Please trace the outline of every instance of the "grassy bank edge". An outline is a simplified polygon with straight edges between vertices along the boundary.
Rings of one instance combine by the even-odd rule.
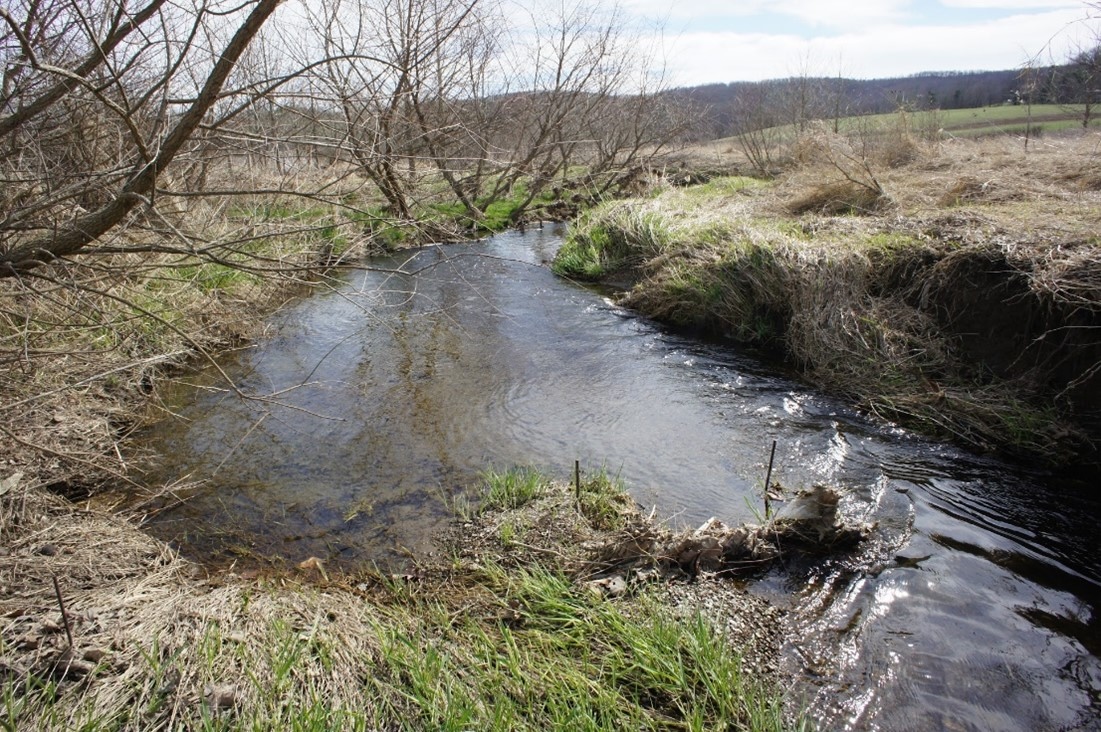
[[[842,181],[795,194],[785,191],[793,216],[774,202],[761,206],[757,201],[775,196],[776,183],[741,177],[718,177],[702,185],[665,191],[662,195],[606,203],[580,217],[551,266],[558,275],[579,280],[612,282],[628,289],[618,296],[621,303],[657,320],[757,345],[794,363],[813,384],[850,398],[874,414],[976,447],[1031,458],[1062,467],[1097,457],[1096,436],[1082,430],[1057,403],[1058,397],[1026,378],[999,378],[959,349],[960,336],[945,329],[937,316],[963,321],[969,313],[953,312],[952,289],[972,290],[973,262],[1021,281],[1032,276],[1033,261],[1053,260],[1049,246],[1016,254],[1012,243],[962,242],[957,231],[940,239],[935,225],[897,215],[885,223],[862,200],[850,209],[836,208],[836,201],[867,194]],[[1062,307],[1073,314],[1096,312],[1099,303],[1082,301],[1061,305],[1056,294],[1038,304],[1049,311]],[[1072,245],[1091,263],[1097,260],[1098,241]],[[829,211],[802,215],[819,206],[818,198],[829,201]],[[1052,331],[1078,328],[1078,323],[1057,322]],[[1086,269],[1076,259],[1064,269]],[[976,231],[989,223],[975,215]],[[1008,342],[1018,334],[997,332]],[[806,198],[815,198],[816,206],[804,206]]]
[[[578,504],[572,490],[530,470],[488,474],[483,505],[469,514],[455,537],[464,537],[435,563],[410,576],[271,576],[248,579],[234,574],[210,576],[114,514],[83,510],[34,486],[11,486],[0,498],[6,560],[0,657],[0,725],[6,729],[292,729],[737,729],[774,730],[806,727],[805,721],[786,717],[775,677],[746,667],[738,647],[699,606],[669,604],[664,582],[637,586],[621,598],[604,598],[584,587],[572,563],[583,555],[579,546],[638,514],[618,485],[601,472],[586,480],[582,492],[590,498]],[[526,534],[554,527],[540,552],[524,546]],[[61,617],[50,578],[57,576],[68,620]]]

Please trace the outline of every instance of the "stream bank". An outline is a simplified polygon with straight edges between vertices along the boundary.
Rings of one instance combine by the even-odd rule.
[[[666,597],[649,589],[615,603],[597,598],[552,563],[517,546],[478,561],[479,548],[465,562],[418,557],[419,567],[400,577],[366,571],[346,573],[311,556],[280,571],[240,566],[207,568],[147,532],[151,501],[170,497],[181,485],[161,486],[139,475],[146,455],[119,447],[137,422],[141,403],[193,368],[195,354],[232,350],[268,328],[261,320],[284,304],[288,289],[268,280],[245,278],[208,290],[205,270],[169,280],[180,268],[153,274],[158,320],[135,319],[125,306],[110,310],[110,296],[84,303],[89,325],[63,334],[24,333],[34,352],[49,337],[111,335],[104,352],[79,341],[67,358],[10,371],[5,384],[13,442],[0,482],[0,722],[14,729],[65,730],[80,727],[144,730],[214,727],[221,729],[345,729],[458,726],[491,729],[540,729],[587,724],[606,729],[663,727],[671,720],[776,730],[784,721],[777,673],[778,615],[767,603],[712,582],[710,606],[721,596],[729,612],[711,619],[702,614],[697,592],[681,584]],[[601,533],[575,511],[549,523],[596,537]],[[758,621],[736,637],[723,621],[748,608]],[[753,642],[753,668],[743,665],[738,650]],[[564,554],[579,534],[560,532]],[[30,309],[44,304],[30,295],[19,300]],[[736,680],[716,688],[711,679]],[[527,627],[515,623],[518,607]]]
[[[775,479],[792,488],[823,483],[844,487],[844,513],[877,528],[854,554],[811,562],[782,561],[750,587],[791,612],[783,659],[785,677],[798,680],[795,702],[825,728],[906,729],[1007,729],[1070,728],[1096,716],[1098,586],[1096,502],[1091,485],[954,448],[859,414],[847,404],[788,378],[744,348],[689,337],[613,304],[601,292],[554,277],[544,264],[560,245],[551,227],[497,236],[478,244],[433,247],[373,261],[374,270],[350,274],[343,287],[291,306],[272,319],[264,346],[234,354],[221,361],[222,370],[250,393],[279,395],[279,403],[248,401],[218,391],[219,373],[193,374],[167,404],[176,415],[151,434],[164,480],[205,478],[148,528],[192,552],[231,561],[265,556],[292,567],[314,555],[329,568],[408,561],[436,519],[451,518],[460,489],[488,466],[533,465],[553,475],[603,465],[623,478],[637,500],[674,525],[700,526],[711,515],[736,525],[761,509],[760,482],[767,472],[770,441],[778,442]],[[533,544],[514,521],[496,528],[497,539]]]
[[[427,482],[429,492],[457,485],[455,467],[538,458],[552,467],[579,454],[586,466],[607,464],[665,488],[659,496],[643,488],[642,502],[663,501],[662,513],[697,524],[711,514],[730,519],[760,503],[752,487],[765,474],[768,439],[781,443],[777,473],[787,486],[822,481],[847,486],[846,511],[879,526],[858,557],[788,567],[753,584],[788,608],[796,656],[784,655],[782,676],[803,681],[795,702],[828,728],[1073,728],[1076,720],[1096,718],[1096,644],[1097,570],[1094,502],[1061,484],[861,419],[842,404],[780,377],[739,352],[671,334],[538,266],[557,246],[551,233],[529,231],[466,247],[433,247],[405,263],[423,275],[398,283],[389,266],[348,279],[351,287],[294,304],[271,321],[264,347],[228,356],[220,365],[250,392],[282,394],[281,406],[220,393],[195,375],[168,433],[193,458],[209,452],[208,495],[232,508],[241,489],[276,500],[267,510],[229,512],[235,521],[263,519],[288,566],[267,585],[247,576],[244,590],[224,571],[212,578],[237,603],[271,609],[270,592],[286,593],[267,617],[278,632],[251,621],[228,642],[257,636],[267,649],[282,649],[328,615],[300,618],[293,604],[310,590],[287,579],[306,571],[326,582],[312,557],[333,577],[352,535],[388,530],[402,518],[423,529],[426,519],[418,481],[391,481],[378,467]],[[197,525],[180,539],[190,549],[218,535],[219,516],[200,509]],[[56,523],[72,544],[98,546],[54,513],[34,508],[19,514],[44,517],[32,532]],[[505,521],[488,531],[492,540],[531,545],[533,536],[520,521]],[[333,522],[340,533],[309,537],[285,521],[293,511],[312,524]],[[20,546],[20,563],[70,556],[28,543]],[[232,706],[239,692],[211,681],[208,704]],[[35,612],[52,613],[49,584],[32,582]],[[528,588],[561,597],[560,584],[540,574]],[[304,490],[326,489],[326,476],[336,492],[303,502]],[[258,465],[278,468],[261,483],[249,478]],[[425,629],[424,636],[451,645],[450,631]],[[446,469],[425,461],[426,451],[407,446],[430,445]],[[386,419],[336,413],[336,405]],[[171,606],[191,629],[191,610]],[[385,460],[370,457],[372,441],[384,449]],[[425,628],[416,618],[406,617],[402,628]],[[302,385],[303,364],[309,364],[309,389]],[[131,592],[138,604],[157,596]],[[288,479],[286,493],[268,478]],[[419,615],[434,617],[433,607],[420,605]],[[487,462],[485,449],[504,450]],[[423,668],[423,656],[405,655]]]
[[[611,282],[624,289],[617,302],[656,319],[770,348],[796,365],[811,383],[854,400],[871,413],[956,439],[970,447],[1007,453],[1058,466],[1097,464],[1101,432],[1101,244],[1095,228],[1101,217],[1101,190],[1087,169],[1097,154],[1096,134],[1049,141],[1028,153],[1011,140],[953,141],[918,150],[898,164],[853,171],[836,156],[816,157],[775,183],[731,176],[651,197],[607,203],[583,217],[554,261],[556,272],[573,278]]]
[[[0,722],[10,729],[57,730],[96,726],[122,730],[197,729],[494,729],[666,729],[672,726],[774,730],[802,724],[783,710],[778,676],[781,614],[724,579],[701,577],[694,583],[652,577],[614,598],[603,597],[583,584],[594,570],[593,548],[622,544],[627,531],[661,532],[607,479],[586,480],[580,505],[572,489],[525,470],[494,477],[483,491],[483,509],[469,514],[453,533],[450,549],[406,575],[329,572],[316,558],[287,573],[225,572],[210,574],[116,515],[74,508],[68,501],[15,481],[0,492],[4,556]]]
[[[823,687],[812,708],[825,711],[826,727],[861,723],[884,728],[1072,728],[1096,717],[1097,659],[1097,569],[1088,547],[1096,546],[1096,526],[1088,520],[1096,504],[1075,495],[1038,490],[1032,476],[1001,475],[1005,467],[916,440],[900,432],[878,438],[837,404],[729,363],[686,339],[652,332],[642,321],[597,299],[582,308],[610,315],[614,325],[596,324],[599,336],[639,342],[640,352],[667,346],[668,373],[700,368],[705,380],[690,380],[717,405],[714,424],[739,423],[756,450],[748,461],[741,452],[723,469],[728,494],[731,473],[748,487],[763,474],[764,439],[780,435],[782,446],[797,452],[786,467],[785,478],[805,462],[858,488],[857,501],[875,515],[889,514],[893,521],[874,562],[840,567],[828,564],[794,587],[780,588],[815,615],[802,624],[799,663],[792,676],[813,668]],[[315,656],[325,661],[374,651],[345,638],[370,638],[366,614],[377,611],[354,592],[346,596],[325,584],[297,584],[296,573],[321,571],[297,567],[299,552],[287,572],[257,577],[219,574],[188,579],[196,565],[183,561],[161,543],[149,539],[131,565],[110,552],[110,562],[96,562],[120,535],[100,520],[102,514],[66,503],[43,505],[42,478],[51,469],[46,465],[4,503],[4,540],[23,527],[14,569],[37,561],[45,573],[26,572],[23,586],[4,578],[7,628],[22,631],[43,617],[42,657],[60,649],[60,614],[55,610],[48,570],[58,570],[63,596],[85,609],[89,592],[117,583],[126,601],[166,615],[138,631],[137,655],[159,663],[118,665],[128,680],[153,679],[159,692],[133,698],[160,714],[203,714],[203,709],[239,716],[246,708],[277,722],[287,710],[249,681],[242,690],[227,679],[246,662],[265,669],[264,688],[305,690],[303,708],[322,726],[356,722],[345,710],[314,704],[317,698],[341,699],[341,691],[279,670],[285,661]],[[456,609],[429,601],[408,612],[391,610],[380,614],[397,622],[381,652],[431,648],[423,639],[454,642],[453,626],[424,622],[422,618],[454,620]],[[491,271],[491,277],[505,282],[500,301],[487,310],[484,289],[459,289],[460,299],[474,295],[476,310],[486,316],[473,324],[492,332],[524,310],[547,308],[517,285],[518,275]],[[423,411],[445,360],[432,363],[406,338],[407,358],[390,371],[419,398],[407,402]],[[564,351],[561,363],[576,367],[596,389],[614,395],[609,404],[625,403],[608,390],[612,378],[593,379],[594,353],[588,347]],[[204,654],[188,677],[190,693],[176,696],[173,650],[186,646]],[[210,605],[177,603],[155,587],[163,568],[173,584],[211,594]],[[110,693],[103,701],[84,696],[67,698],[78,705],[65,720],[43,723],[62,727],[71,719],[93,719],[97,709],[114,709]],[[532,425],[546,425],[544,414],[526,408],[492,422],[530,436]],[[137,611],[106,606],[107,613],[82,613],[84,622],[113,632],[116,619]],[[546,407],[524,383],[508,390],[507,406]],[[562,597],[561,583],[540,572],[533,582],[517,580],[537,594]],[[450,338],[442,329],[413,329],[440,342],[440,356],[475,338]],[[404,655],[395,678],[407,679],[430,659],[418,652]],[[113,453],[109,424],[83,433]],[[508,521],[494,528],[494,536],[527,544]],[[473,260],[485,264],[523,258],[512,249]],[[607,431],[604,405],[585,418],[600,434]],[[990,696],[1014,700],[1012,709],[1000,715],[991,711]],[[682,439],[699,420],[689,414],[673,426]],[[653,417],[652,403],[646,403],[627,413],[629,420]],[[526,358],[502,359],[496,350],[484,361],[527,367]],[[464,660],[435,657],[447,677]],[[887,439],[911,444],[915,452],[882,448]],[[92,672],[98,663],[82,653],[76,669]],[[54,527],[59,538],[41,543],[35,533]],[[821,440],[803,434],[821,416]],[[184,639],[170,651],[161,640],[176,632]],[[569,446],[552,451],[559,461],[577,456]],[[1050,505],[1036,505],[1036,493],[1051,494]],[[751,401],[763,394],[771,398],[767,410]],[[314,328],[337,341],[348,333]],[[650,454],[644,473],[664,463]],[[504,636],[490,635],[497,648],[509,648]],[[565,328],[566,344],[584,328]],[[53,425],[75,423],[62,411]],[[355,520],[373,522],[369,510],[361,510]],[[616,372],[630,359],[608,359]],[[453,699],[471,699],[470,691],[456,690]],[[68,475],[80,474],[80,464],[69,462]],[[981,678],[980,690],[959,682]],[[515,608],[508,606],[499,619],[508,621]],[[565,416],[577,425],[578,413],[571,408]],[[409,323],[424,326],[427,311]],[[409,596],[406,578],[395,587]],[[3,639],[12,648],[24,635]],[[653,445],[669,441],[654,431]],[[411,571],[414,590],[424,581]],[[662,480],[679,489],[694,485]],[[699,447],[696,439],[684,439],[684,446]],[[36,651],[32,636],[23,650]],[[431,271],[438,272],[450,263],[436,263]],[[723,456],[732,449],[724,435]],[[542,379],[548,370],[543,366],[534,371]],[[20,677],[5,669],[5,681]],[[964,226],[959,237],[976,235]],[[254,654],[251,643],[265,645]],[[423,297],[425,283],[414,287]]]

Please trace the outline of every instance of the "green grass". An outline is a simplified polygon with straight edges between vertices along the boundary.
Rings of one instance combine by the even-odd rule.
[[[622,206],[615,202],[600,205],[584,214],[575,222],[552,264],[553,271],[558,275],[582,279],[598,279],[615,271],[632,267],[644,259],[668,248],[673,239],[672,230],[666,221],[656,213]]]
[[[699,612],[679,618],[649,596],[636,597],[629,605],[608,601],[574,584],[566,575],[533,565],[510,571],[489,563],[479,573],[482,600],[473,613],[440,596],[399,590],[394,596],[370,607],[373,652],[353,658],[353,669],[340,662],[340,639],[275,618],[263,637],[242,645],[225,634],[217,623],[208,623],[193,646],[171,649],[154,637],[131,672],[133,704],[101,710],[87,696],[63,714],[58,702],[83,690],[39,679],[20,689],[9,680],[0,687],[0,726],[7,730],[26,729],[33,719],[37,729],[185,729],[235,731],[284,729],[300,731],[397,729],[468,730],[789,730],[778,693],[745,673],[740,655]],[[344,673],[342,684],[358,685],[364,702],[349,706],[324,688],[323,679]],[[206,691],[178,708],[175,687],[183,679]],[[494,608],[515,608],[510,620],[493,620]]]
[[[685,195],[691,198],[709,199],[714,196],[730,195],[756,189],[766,188],[772,184],[762,179],[745,176],[723,176],[714,178],[708,182],[693,186],[686,187],[684,191]]]
[[[351,245],[351,239],[345,234],[340,226],[334,225],[326,226],[317,231],[317,238],[328,247],[332,256],[338,257],[346,253]]]
[[[768,188],[772,182],[743,176],[716,177],[704,184],[670,190],[655,199],[632,199],[627,202],[614,201],[601,204],[581,215],[572,226],[552,265],[553,271],[562,276],[585,280],[596,280],[621,270],[629,270],[656,256],[687,248],[706,248],[737,240],[741,235],[738,223],[725,218],[707,217],[707,213],[729,198],[745,191]]]
[[[581,482],[579,500],[579,507],[583,516],[596,528],[604,530],[613,530],[621,527],[625,524],[629,509],[633,503],[619,475],[613,475],[603,466],[591,476]]]
[[[769,679],[747,673],[737,648],[704,614],[667,605],[660,584],[645,584],[612,601],[593,592],[564,569],[542,563],[546,555],[519,549],[507,557],[481,553],[437,567],[416,580],[381,574],[314,587],[283,578],[212,586],[173,576],[150,588],[139,606],[121,608],[117,637],[100,663],[80,680],[50,673],[48,665],[0,676],[0,730],[216,730],[227,732],[284,729],[305,732],[328,730],[778,730],[805,726],[785,715],[782,695]],[[584,479],[579,509],[594,527],[616,527],[629,501],[618,480],[602,469]],[[491,474],[486,483],[500,503],[520,505],[547,489],[545,478],[529,468]],[[556,485],[563,510],[576,517],[572,490]],[[511,534],[524,517],[505,515],[500,527]],[[563,529],[560,550],[577,540],[569,529]],[[0,638],[0,653],[11,651]]]
[[[1080,105],[1037,104],[1030,107],[1023,105],[1000,105],[964,109],[901,111],[841,118],[838,122],[838,129],[843,134],[907,132],[930,138],[939,138],[947,136],[972,137],[1007,134],[1022,134],[1029,128],[1036,135],[1080,128],[1084,107]],[[782,144],[789,144],[797,136],[794,126],[786,125],[771,130]],[[1091,128],[1101,127],[1101,117],[1091,120]],[[736,138],[728,138],[729,142],[736,143]]]
[[[416,226],[409,222],[400,222],[395,220],[380,206],[374,206],[359,212],[352,213],[349,218],[360,227],[364,234],[369,235],[377,243],[387,250],[394,250],[416,240]]]
[[[673,618],[659,605],[643,597],[632,613],[576,587],[565,576],[535,566],[511,572],[489,565],[483,580],[508,605],[517,608],[519,621],[482,623],[467,619],[440,628],[421,621],[378,629],[383,640],[377,669],[372,678],[378,697],[387,700],[386,712],[377,721],[401,719],[400,729],[485,730],[542,729],[612,730],[617,729],[722,729],[777,730],[785,728],[779,699],[744,674],[740,657],[703,617]],[[430,605],[417,613],[417,618],[446,617],[446,608]]]
[[[231,218],[242,218],[251,221],[283,221],[287,220],[309,222],[318,221],[331,214],[328,208],[309,204],[294,198],[290,199],[266,201],[254,204],[241,204],[229,208],[226,215]]]
[[[1023,105],[1001,105],[977,108],[942,110],[931,113],[915,112],[915,116],[934,114],[936,119],[947,132],[962,128],[978,126],[999,126],[1019,124],[1027,122],[1030,115],[1034,119],[1049,117],[1063,117],[1072,124],[1081,125],[1081,116],[1084,110],[1083,105],[1069,105],[1037,104],[1030,107]],[[880,115],[880,119],[891,115]]]
[[[598,245],[591,241],[581,241],[572,237],[559,250],[552,264],[552,269],[557,275],[583,280],[597,280],[606,274],[606,269],[601,260],[601,251]]]
[[[501,510],[519,508],[543,494],[550,483],[549,479],[533,468],[521,467],[500,472],[489,470],[483,473],[484,495],[482,502],[482,510]]]
[[[182,267],[177,270],[178,279],[191,282],[203,292],[222,291],[258,284],[261,280],[260,276],[242,269],[218,263],[204,262]]]
[[[1023,105],[1001,105],[977,108],[925,111],[906,113],[906,123],[911,129],[941,136],[976,136],[996,134],[1021,134],[1030,126],[1034,135],[1081,127],[1082,105],[1068,105],[1040,104],[1030,107]],[[842,120],[842,130],[853,130],[866,123],[886,130],[899,124],[899,112]],[[1096,127],[1101,121],[1094,119],[1092,123]]]
[[[528,185],[522,180],[512,185],[508,193],[494,200],[482,196],[471,203],[478,211],[472,214],[461,202],[451,199],[452,193],[449,188],[436,186],[433,197],[448,199],[425,205],[414,212],[417,220],[453,227],[459,231],[479,235],[497,233],[505,230],[516,224],[517,215],[527,198],[529,191]],[[529,203],[528,207],[551,203],[557,199],[550,190],[544,190]],[[423,183],[428,189],[433,187]]]

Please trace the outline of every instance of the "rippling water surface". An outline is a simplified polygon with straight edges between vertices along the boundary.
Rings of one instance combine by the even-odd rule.
[[[732,523],[754,518],[771,441],[778,441],[776,478],[791,488],[825,480],[848,489],[844,510],[878,525],[859,556],[779,569],[753,587],[791,609],[792,629],[785,660],[801,681],[791,692],[826,729],[1101,730],[1101,504],[1094,490],[931,442],[863,417],[733,348],[676,335],[613,305],[597,292],[552,277],[545,264],[559,245],[559,233],[551,228],[460,246],[432,247],[373,262],[375,270],[348,275],[342,286],[293,304],[272,321],[273,336],[221,363],[240,391],[263,397],[241,400],[212,370],[194,376],[166,396],[175,416],[152,428],[145,441],[164,457],[153,478],[176,483],[179,502],[166,503],[153,520],[152,530],[196,555],[225,559],[278,555],[294,562],[315,555],[335,564],[400,566],[411,553],[426,552],[454,502],[485,467],[532,463],[566,478],[576,458],[589,470],[604,466],[623,477],[638,500],[676,524],[696,524],[713,515]]]

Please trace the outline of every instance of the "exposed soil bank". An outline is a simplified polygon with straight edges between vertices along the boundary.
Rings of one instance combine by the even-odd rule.
[[[859,167],[831,140],[820,142],[805,164],[782,181],[768,183],[744,178],[722,178],[651,198],[605,204],[576,226],[554,265],[562,275],[627,284],[620,302],[653,317],[776,349],[797,365],[814,384],[848,395],[883,417],[918,424],[978,447],[1037,457],[1058,466],[1097,461],[1101,430],[1101,245],[1095,226],[1101,218],[1101,194],[1087,168],[1097,162],[1099,138],[1095,135],[1051,141],[1027,151],[1015,140],[944,143],[934,149],[918,148],[894,167],[865,158]]]

